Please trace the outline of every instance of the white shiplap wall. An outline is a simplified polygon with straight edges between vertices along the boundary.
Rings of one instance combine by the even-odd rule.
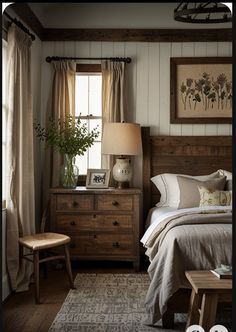
[[[132,58],[132,62],[127,65],[127,85],[129,100],[129,105],[126,117],[126,122],[137,122],[144,126],[150,126],[152,135],[232,135],[232,126],[228,124],[170,124],[170,57],[205,56],[232,56],[232,44],[229,42],[217,42],[159,43],[137,42],[43,42],[41,70],[42,75],[41,96],[41,111],[42,121],[44,121],[47,110],[47,104],[51,81],[51,72],[50,65],[44,61],[47,55],[66,56],[89,57],[98,57],[123,56]],[[142,187],[142,158],[139,157],[132,158],[134,172],[133,177],[133,186]],[[82,61],[95,63],[96,61]]]
[[[129,105],[126,121],[133,121],[151,127],[151,135],[231,135],[232,128],[230,124],[170,124],[170,57],[205,56],[232,56],[232,43],[228,42],[198,42],[174,43],[118,42],[42,42],[42,59],[41,68],[42,75],[41,98],[42,122],[46,114],[48,95],[50,90],[51,74],[50,65],[45,62],[45,57],[49,55],[66,56],[91,57],[128,56],[132,58],[131,64],[127,64]]]

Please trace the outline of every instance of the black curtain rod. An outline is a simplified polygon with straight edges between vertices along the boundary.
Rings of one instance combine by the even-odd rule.
[[[126,63],[130,63],[131,62],[131,58],[127,57],[128,58],[120,57],[105,57],[101,58],[93,57],[95,58],[78,57],[67,57],[49,56],[47,57],[46,58],[46,62],[56,61],[63,60],[105,60],[118,61],[122,61]]]
[[[30,36],[32,40],[35,40],[35,35],[34,35],[24,26],[22,22],[21,22],[15,18],[12,18],[5,10],[4,14],[10,21],[14,23],[26,33]]]

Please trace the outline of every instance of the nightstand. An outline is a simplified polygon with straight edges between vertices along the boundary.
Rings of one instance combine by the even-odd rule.
[[[136,188],[124,189],[117,189],[113,188],[105,189],[87,189],[84,187],[78,187],[75,189],[54,188],[50,190],[51,199],[50,216],[50,229],[51,231],[65,234],[71,236],[70,253],[72,259],[85,260],[105,260],[132,261],[135,271],[139,271],[140,265],[140,238],[141,226],[140,222],[141,190]]]

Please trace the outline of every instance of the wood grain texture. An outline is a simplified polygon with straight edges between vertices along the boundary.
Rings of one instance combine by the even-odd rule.
[[[73,40],[80,41],[105,41],[120,42],[125,41],[134,42],[169,42],[174,40],[176,42],[189,42],[212,41],[232,41],[232,29],[161,29],[54,29],[44,28],[43,33],[42,40],[47,41],[69,41]]]
[[[51,189],[51,206],[50,231],[59,231],[71,237],[70,250],[71,258],[78,260],[114,260],[129,261],[133,262],[135,270],[139,270],[140,262],[140,230],[142,230],[140,223],[141,190],[136,188],[124,189],[118,190],[113,188],[107,189],[87,189],[83,187],[77,187],[77,189]]]
[[[195,324],[199,324],[201,326],[207,331],[215,324],[215,321],[218,303],[223,301],[227,303],[232,303],[232,279],[222,279],[218,278],[210,271],[206,270],[200,271],[195,270],[193,271],[186,271],[185,274],[192,288],[192,292],[190,304],[189,316],[187,322],[186,329],[191,325]],[[200,316],[198,316],[198,312],[200,312]]]
[[[217,310],[218,296],[217,294],[212,294],[204,293],[202,299],[202,303],[200,311],[200,316],[199,323],[204,329],[208,331],[215,323],[216,313]]]
[[[64,232],[77,233],[81,231],[86,231],[90,232],[91,230],[98,231],[102,229],[102,231],[114,232],[115,233],[120,230],[127,231],[132,230],[133,226],[132,223],[132,219],[131,215],[124,215],[116,214],[110,215],[82,214],[78,215],[72,214],[58,214],[56,218],[56,231],[62,233]]]
[[[117,211],[121,210],[126,211],[132,211],[133,207],[133,197],[128,195],[122,195],[124,196],[116,195],[111,195],[113,196],[105,195],[97,195],[97,210],[100,211],[107,211],[107,210]]]
[[[150,180],[150,178],[156,175],[164,173],[175,173],[193,175],[202,175],[209,174],[219,169],[232,170],[232,136],[150,136],[148,145],[148,130],[144,129],[142,133],[143,141],[143,146],[145,146],[143,166],[143,181],[144,203],[144,213],[147,215],[148,210],[158,202],[161,194]]]
[[[186,271],[185,274],[191,285],[194,289],[196,293],[202,293],[206,292],[213,293],[231,293],[232,287],[232,279],[221,279],[217,277],[211,272],[206,270],[201,270],[203,271]]]
[[[196,29],[192,30],[186,29],[71,29],[45,28],[33,12],[26,2],[21,4],[14,3],[11,8],[38,36],[43,41],[114,41],[121,42],[125,41],[155,42],[169,42],[173,40],[177,42],[215,41],[221,41],[223,42],[232,40],[232,29]]]
[[[30,29],[34,31],[41,40],[43,40],[44,30],[44,28],[41,23],[30,8],[27,3],[13,3],[12,5],[11,3],[11,8],[23,21],[25,23],[29,26]]]
[[[150,128],[148,127],[141,127],[142,142],[143,150],[143,222],[145,222],[147,215],[149,208],[150,210],[151,192],[150,182],[151,174],[151,155],[150,134]]]
[[[91,195],[72,195],[60,194],[62,195],[57,195],[56,205],[56,209],[59,211],[83,211],[92,210],[94,205],[93,196]]]
[[[128,234],[121,234],[101,233],[92,234],[91,232],[88,234],[83,234],[75,236],[72,235],[71,238],[70,252],[71,258],[84,259],[95,259],[107,260],[115,258],[120,259],[118,260],[126,259],[131,261],[134,260],[134,243],[132,233]]]

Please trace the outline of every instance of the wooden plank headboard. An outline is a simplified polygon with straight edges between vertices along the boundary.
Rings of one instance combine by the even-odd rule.
[[[193,175],[202,175],[209,174],[219,169],[232,170],[232,136],[150,136],[150,127],[142,127],[143,155],[143,194],[144,200],[143,205],[144,213],[144,217],[147,216],[148,210],[156,204],[160,198],[160,193],[150,180],[151,177],[162,173],[177,173]]]

